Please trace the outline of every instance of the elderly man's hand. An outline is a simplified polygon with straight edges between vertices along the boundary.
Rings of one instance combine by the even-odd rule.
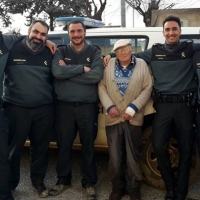
[[[128,121],[132,119],[132,116],[128,115],[130,114],[124,113],[123,112],[122,116],[124,120]]]
[[[119,112],[117,108],[116,107],[112,107],[109,111],[108,114],[113,118],[118,117],[119,116]]]
[[[104,57],[103,60],[104,67],[107,67],[108,63],[111,58],[111,57],[112,56],[108,55]]]

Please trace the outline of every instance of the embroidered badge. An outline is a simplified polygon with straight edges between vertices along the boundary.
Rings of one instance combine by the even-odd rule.
[[[196,64],[197,68],[200,68],[200,63],[198,63]]]
[[[181,53],[182,57],[186,57],[184,52]]]
[[[68,60],[72,60],[69,58],[65,58],[63,59],[67,61]]]

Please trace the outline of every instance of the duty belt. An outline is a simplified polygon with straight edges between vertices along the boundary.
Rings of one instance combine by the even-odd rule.
[[[84,105],[89,104],[94,104],[92,103],[78,102],[68,102],[56,99],[56,103],[60,105],[72,106],[75,107]]]
[[[194,97],[194,93],[193,92],[186,94],[177,94],[179,95],[171,94],[164,94],[157,92],[154,91],[154,93],[152,93],[152,99],[156,102],[172,102],[170,103],[177,102],[190,102],[192,101]]]

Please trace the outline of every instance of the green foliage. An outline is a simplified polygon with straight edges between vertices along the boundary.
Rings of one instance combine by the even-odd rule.
[[[49,21],[50,31],[54,30],[55,23],[54,25],[55,18],[65,16],[85,16],[96,19],[101,20],[101,18],[103,11],[104,11],[107,0],[99,0],[99,4],[94,2],[94,0],[22,0],[0,0],[0,17],[2,17],[5,21],[6,19],[6,14],[10,13],[13,14],[21,14],[26,17],[26,25],[29,27],[33,20],[40,18],[44,20],[48,20]],[[98,10],[97,5],[101,5],[99,9]],[[1,11],[2,8],[2,13]]]
[[[44,18],[49,19],[50,23],[50,30],[53,30],[54,26],[54,21],[56,17],[65,16],[72,16],[76,15],[80,16],[83,14],[84,10],[84,1],[60,0],[22,0],[24,1],[18,0],[4,0],[4,4],[7,8],[9,13],[15,14],[19,13],[25,16],[27,21],[26,25],[29,26],[32,22],[32,21],[40,16],[44,16]]]
[[[5,0],[0,0],[0,20],[2,23],[4,27],[8,27],[11,23],[11,18],[9,14],[8,13],[8,8],[5,6],[4,1]]]

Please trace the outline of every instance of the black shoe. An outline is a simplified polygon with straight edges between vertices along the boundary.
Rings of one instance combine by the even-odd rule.
[[[172,191],[167,191],[166,195],[165,196],[165,200],[174,200],[174,192]]]
[[[130,200],[141,200],[141,196],[140,187],[139,188],[135,188],[130,191],[129,189]]]
[[[130,200],[141,200],[141,194],[139,190],[138,192],[130,195]]]
[[[37,193],[37,196],[41,198],[47,198],[45,197],[49,196],[49,191],[48,190],[43,183],[37,186],[34,186],[35,189]]]
[[[122,191],[112,191],[109,197],[109,200],[121,200],[121,199],[124,195],[125,193]]]
[[[175,191],[174,200],[190,200],[190,198],[185,197],[188,195],[184,195],[180,193],[176,193]],[[191,200],[193,200],[192,197]]]

